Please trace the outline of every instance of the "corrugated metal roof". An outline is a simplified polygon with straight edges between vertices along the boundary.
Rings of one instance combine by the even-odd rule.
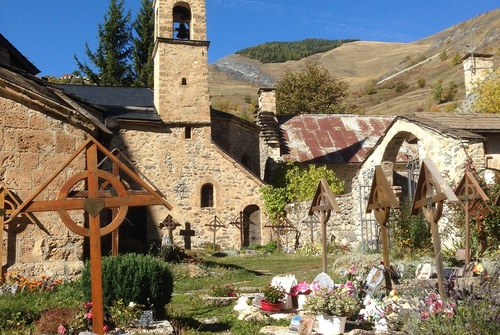
[[[394,119],[394,116],[369,116],[347,115],[317,115],[306,114],[289,117],[278,117],[282,139],[282,155],[286,161],[291,160],[304,163],[362,163],[367,155]]]

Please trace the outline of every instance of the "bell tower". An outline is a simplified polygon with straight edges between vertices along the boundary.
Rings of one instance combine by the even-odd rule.
[[[210,108],[208,82],[208,51],[209,43],[206,39],[206,7],[205,0],[154,0],[153,4],[155,16],[155,45],[153,54],[154,62],[154,104],[163,122],[187,127],[209,125],[210,121]]]

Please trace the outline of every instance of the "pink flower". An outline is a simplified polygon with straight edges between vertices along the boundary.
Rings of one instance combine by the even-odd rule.
[[[87,319],[92,319],[92,312],[87,312],[85,316],[86,316]]]
[[[65,334],[67,330],[66,329],[63,325],[60,325],[58,328],[58,334]]]
[[[430,315],[426,312],[421,312],[421,318],[423,319],[427,319],[429,316]]]
[[[104,325],[103,327],[103,331],[105,332],[109,331],[109,326],[108,325]]]

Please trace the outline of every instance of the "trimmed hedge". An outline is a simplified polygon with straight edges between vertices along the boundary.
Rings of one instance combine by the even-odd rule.
[[[136,254],[131,253],[117,256],[102,257],[103,287],[103,301],[105,306],[108,307],[121,298],[125,303],[133,302],[147,306],[153,303],[157,312],[161,312],[164,306],[170,302],[173,291],[173,276],[168,264],[152,256]],[[82,272],[81,281],[84,296],[87,301],[91,301],[91,278],[90,263],[87,261]]]

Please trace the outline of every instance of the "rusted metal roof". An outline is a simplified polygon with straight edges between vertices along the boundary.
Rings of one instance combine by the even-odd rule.
[[[292,161],[304,163],[334,163],[338,164],[353,163],[362,163],[365,159],[367,154],[374,146],[393,120],[393,116],[327,115],[319,115],[306,114],[279,118],[281,137],[281,154],[285,161]]]

